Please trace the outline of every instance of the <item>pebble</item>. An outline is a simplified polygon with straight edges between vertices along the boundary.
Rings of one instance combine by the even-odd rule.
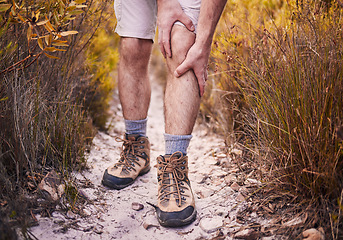
[[[240,186],[235,182],[231,184],[230,188],[234,190],[234,191],[238,191],[240,188]]]
[[[282,225],[288,227],[294,226],[298,226],[302,224],[303,224],[303,219],[300,217],[298,217],[293,219],[289,221],[287,221],[287,222]]]
[[[230,174],[226,176],[225,175],[224,181],[225,179],[225,182],[229,185],[233,183],[233,182],[237,180],[235,175],[234,174]]]
[[[325,237],[323,228],[320,227],[318,230],[313,228],[307,230],[302,233],[302,234],[304,238],[302,239],[307,240],[325,240]]]
[[[223,218],[219,216],[216,216],[212,217],[202,218],[200,221],[200,227],[203,231],[207,233],[211,233],[216,231],[223,226]]]
[[[261,182],[258,180],[250,178],[248,178],[247,180],[246,178],[245,184],[248,185],[252,184],[253,185],[261,185]]]
[[[92,214],[90,210],[86,209],[83,209],[83,212],[85,216],[90,216]]]
[[[217,154],[216,157],[219,158],[225,158],[228,156],[224,153],[219,153],[221,154]]]
[[[240,231],[235,234],[235,238],[239,239],[252,240],[258,239],[258,235],[260,234],[252,229],[245,229],[241,231]]]
[[[232,153],[236,155],[242,155],[242,150],[236,149],[232,149],[231,152]]]
[[[66,213],[67,218],[72,219],[76,219],[76,214],[74,213],[70,210],[68,210],[67,215]]]
[[[131,208],[136,211],[139,211],[143,209],[144,207],[144,205],[140,203],[134,202],[131,204]]]
[[[240,193],[239,192],[236,198],[239,202],[241,202],[245,201],[245,197]]]

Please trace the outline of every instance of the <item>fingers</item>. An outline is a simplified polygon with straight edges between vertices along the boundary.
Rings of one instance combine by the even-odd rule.
[[[201,69],[200,71],[196,71],[190,63],[186,60],[178,66],[174,72],[174,76],[178,78],[179,77],[181,76],[191,69],[193,69],[194,73],[198,83],[199,89],[199,93],[200,97],[202,97],[205,91],[205,87],[207,79],[207,70],[205,69]]]
[[[158,41],[161,53],[163,54],[164,58],[166,58],[166,53],[163,42],[162,37],[162,31],[160,31],[158,37]]]
[[[179,21],[185,25],[188,30],[192,32],[195,31],[195,25],[194,27],[193,23],[189,17],[184,13],[180,16],[180,17]]]
[[[181,76],[189,70],[191,69],[191,67],[188,63],[187,59],[179,65],[174,72],[174,76],[178,78],[179,77]]]
[[[158,39],[159,44],[161,52],[166,59],[167,55],[170,59],[172,56],[171,47],[170,43],[171,33],[171,27],[173,26],[169,26],[165,27],[159,27],[161,28],[159,32]]]
[[[199,89],[199,93],[200,97],[202,97],[205,91],[205,88],[207,76],[206,72],[202,72],[202,73],[198,75],[196,73],[196,77],[198,81]]]

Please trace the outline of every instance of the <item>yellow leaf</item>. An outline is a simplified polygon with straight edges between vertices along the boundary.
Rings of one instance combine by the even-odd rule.
[[[63,46],[67,47],[70,45],[63,43],[52,43],[53,46],[59,46],[63,47]]]
[[[61,32],[60,35],[63,36],[73,35],[78,33],[78,31],[63,31],[65,32]]]
[[[68,15],[64,18],[67,20],[73,20],[77,18],[75,17],[70,17],[70,15]]]
[[[49,36],[51,35],[47,35],[43,37],[45,38],[44,39],[47,46],[51,45],[49,43]]]
[[[45,50],[44,51],[54,52],[57,51],[67,51],[64,49],[60,49],[53,47],[47,47],[43,49]]]
[[[36,25],[38,26],[46,24],[49,20],[45,20],[38,22]]]
[[[44,48],[43,42],[41,38],[40,37],[37,41],[40,48],[43,50]]]
[[[28,42],[30,42],[32,38],[32,27],[30,23],[29,24],[27,32],[27,36]]]
[[[87,1],[85,0],[75,0],[76,5],[77,4],[81,4]]]
[[[12,5],[13,4],[0,4],[0,12],[4,12],[8,10]]]
[[[78,15],[84,13],[84,11],[82,10],[73,10],[75,11],[70,11],[69,14],[72,15]]]
[[[50,55],[45,52],[44,53],[48,58],[55,59],[61,59],[58,57]]]
[[[70,6],[68,7],[67,7],[65,11],[71,11],[77,8],[75,7],[77,6]]]
[[[38,11],[35,16],[36,17],[36,21],[40,20],[39,19],[40,11]]]
[[[86,5],[76,5],[76,8],[85,8],[89,6]]]
[[[54,39],[52,42],[55,43],[67,43],[67,41]]]
[[[55,30],[47,18],[46,16],[46,19],[47,21],[44,25],[44,27],[50,32],[55,31]]]

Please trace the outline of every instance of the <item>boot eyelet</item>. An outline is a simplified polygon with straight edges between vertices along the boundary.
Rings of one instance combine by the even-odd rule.
[[[182,164],[186,164],[186,161],[183,161]]]
[[[186,168],[183,166],[180,168],[183,170]]]

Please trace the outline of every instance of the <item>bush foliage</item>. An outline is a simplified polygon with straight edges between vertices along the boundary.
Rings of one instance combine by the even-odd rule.
[[[257,1],[230,1],[225,12],[215,40],[215,46],[212,57],[217,65],[211,66],[214,91],[209,92],[202,108],[202,113],[210,118],[215,120],[227,136],[228,144],[234,139],[240,142],[258,159],[262,159],[265,165],[269,165],[273,175],[270,179],[278,190],[297,196],[299,201],[314,206],[321,217],[321,222],[332,227],[328,231],[334,239],[338,238],[342,222],[343,160],[342,138],[343,120],[343,64],[342,7],[339,2],[329,1]],[[217,112],[212,110],[218,107],[221,102],[222,110]]]
[[[105,41],[111,37],[111,30],[107,27],[107,33],[103,33],[104,20],[111,21],[114,25],[113,12],[110,1],[104,0],[94,1],[78,0],[72,1],[62,0],[56,1],[0,0],[0,74],[1,78],[0,89],[0,200],[8,204],[10,209],[13,201],[7,201],[14,198],[28,190],[35,190],[39,182],[46,173],[52,169],[58,169],[67,180],[71,170],[83,167],[85,162],[84,155],[95,132],[92,122],[92,117],[97,124],[101,112],[105,112],[108,107],[108,100],[114,87],[114,82],[110,77],[110,73],[114,70],[118,57],[114,49],[109,55],[104,54],[107,50]],[[97,44],[103,44],[104,49],[98,49]],[[112,47],[117,44],[116,40],[111,40]],[[98,97],[100,91],[101,98]],[[6,214],[1,213],[2,217]]]

